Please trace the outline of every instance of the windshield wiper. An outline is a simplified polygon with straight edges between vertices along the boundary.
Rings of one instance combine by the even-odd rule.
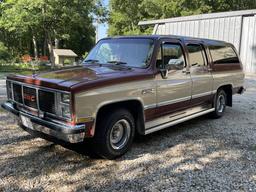
[[[89,60],[84,60],[83,63],[87,63],[88,62],[92,63],[99,62],[99,60],[93,59],[87,59]]]
[[[128,64],[126,62],[118,61],[109,61],[106,63],[109,63],[119,65],[123,65]]]

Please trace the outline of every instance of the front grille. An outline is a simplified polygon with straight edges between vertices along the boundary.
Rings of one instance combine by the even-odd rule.
[[[8,99],[12,99],[12,86],[11,82],[7,81],[6,83],[7,91],[7,95]]]
[[[39,103],[40,110],[50,113],[55,114],[56,110],[55,112],[55,94],[52,92],[45,91],[41,90],[39,90],[39,101],[40,105]]]
[[[19,103],[23,103],[22,98],[22,90],[21,85],[17,84],[14,83],[13,86],[13,96],[14,94],[13,98],[14,96],[14,101],[18,102]]]
[[[38,111],[45,112],[47,113],[56,114],[55,103],[55,92],[38,89],[38,92],[36,88],[13,82],[9,81],[7,81],[7,87],[8,95],[9,99],[13,99],[21,108],[19,109],[28,108],[25,110]],[[13,93],[13,96],[10,94]],[[37,100],[38,97],[38,102]]]
[[[36,90],[35,88],[31,88],[29,87],[23,86],[23,92],[24,104],[29,107],[37,109],[38,108],[37,105],[37,101]]]

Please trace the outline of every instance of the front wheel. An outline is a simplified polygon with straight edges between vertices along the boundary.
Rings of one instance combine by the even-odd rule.
[[[100,118],[98,122],[99,122],[97,126],[94,141],[94,149],[96,153],[102,157],[109,159],[113,159],[122,155],[127,152],[131,145],[134,137],[135,130],[135,126],[134,119],[130,112],[124,109],[118,109],[113,112],[109,113],[104,113]]]
[[[220,91],[219,89],[215,97],[214,104],[215,111],[212,112],[212,117],[217,118],[219,118],[223,116],[226,108],[227,98],[226,92],[225,91],[221,89]]]

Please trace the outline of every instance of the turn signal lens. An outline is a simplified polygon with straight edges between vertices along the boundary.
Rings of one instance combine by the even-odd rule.
[[[71,118],[70,107],[68,106],[62,106],[61,108],[62,112],[62,116],[66,118]]]

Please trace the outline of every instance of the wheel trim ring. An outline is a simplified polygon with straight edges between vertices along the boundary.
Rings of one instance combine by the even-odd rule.
[[[221,113],[224,111],[225,105],[225,99],[224,95],[220,94],[222,95],[219,95],[217,102],[217,110],[220,114]]]
[[[110,133],[110,144],[113,149],[118,150],[122,149],[127,143],[130,137],[131,131],[131,126],[129,122],[125,119],[122,119],[118,121],[112,126]],[[113,137],[115,134],[114,132],[116,127],[122,127],[123,131],[120,131],[123,133],[117,137],[119,138],[114,139]],[[119,132],[118,134],[120,134]]]

